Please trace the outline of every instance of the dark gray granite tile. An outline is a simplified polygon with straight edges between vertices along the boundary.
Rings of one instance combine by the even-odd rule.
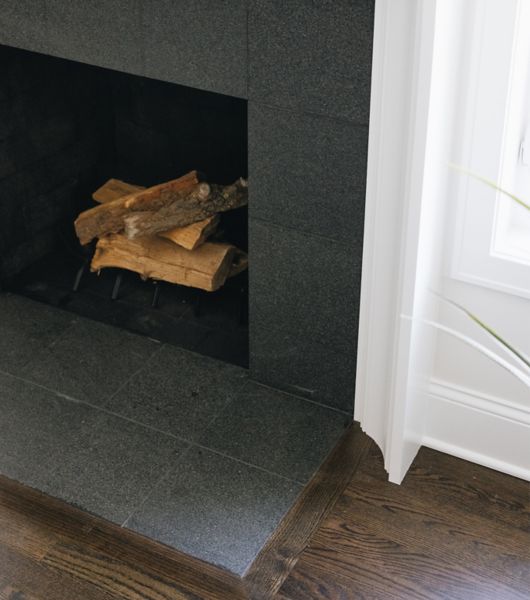
[[[50,306],[29,300],[20,296],[0,292],[0,371],[10,372],[16,375],[21,373],[28,362],[40,351],[48,346],[70,327],[76,321],[74,316]]]
[[[299,230],[324,236],[362,248],[366,176],[368,129],[365,125],[357,125],[319,116],[296,113],[249,102],[249,171],[251,180],[249,210],[250,216],[281,224]]]
[[[54,471],[68,454],[68,449],[75,445],[81,430],[94,410],[87,406],[62,399],[53,393],[19,379],[0,373],[0,472],[6,476],[56,496],[61,496],[63,482],[59,482],[54,476]]]
[[[10,376],[0,374],[0,473],[117,523],[121,524],[147,496],[157,482],[176,464],[187,445],[175,439],[97,410],[84,404],[67,400],[37,386]]]
[[[244,573],[301,490],[299,485],[224,457],[194,447],[188,453],[185,460],[159,485],[141,508],[128,523],[129,528],[204,560],[226,568],[240,575]]]
[[[296,334],[299,340],[307,339],[332,348],[337,352],[348,353],[353,352],[356,346],[362,248],[353,244],[345,245],[323,238],[308,235],[251,218],[249,222],[250,290],[250,319],[251,337],[254,341],[259,334],[256,328],[256,321],[265,327]],[[252,357],[254,350],[251,342],[250,353]]]
[[[122,524],[145,499],[159,480],[177,464],[188,445],[174,438],[102,412],[94,410],[72,446],[68,448],[67,456],[59,462],[53,473],[53,478],[62,499],[81,508],[118,524]]]
[[[232,0],[221,2],[214,0],[196,0],[192,2],[181,0],[147,0],[143,3],[143,31],[145,38],[145,75],[151,77],[184,85],[239,97],[246,97],[247,91],[247,0]]]
[[[304,483],[308,481],[336,443],[346,427],[351,423],[351,419],[336,411],[252,382],[248,381],[238,398],[228,405],[209,427],[199,441],[202,445],[273,472],[279,475]]]
[[[76,323],[52,345],[34,356],[21,372],[24,377],[67,396],[98,405],[102,404],[142,367],[149,358],[160,348],[160,344],[147,338],[138,336],[104,324],[79,318]]]
[[[1,5],[0,16],[0,44],[12,46],[39,52],[44,51],[47,46],[48,40],[46,22],[46,15],[45,0],[3,0]]]
[[[165,345],[119,392],[105,403],[106,409],[146,425],[188,440],[196,440],[215,416],[231,399],[235,398],[247,376],[247,372],[243,369],[196,354]]]
[[[45,0],[46,6],[48,34],[47,53],[69,59],[136,74],[141,73],[143,69],[143,57],[141,31],[141,0],[122,0],[109,2],[108,0],[92,0],[88,2],[81,0],[71,0],[67,2],[60,0]]]
[[[368,124],[369,110],[374,0],[322,0],[318,1],[296,0],[286,2],[282,0],[249,0],[249,98],[264,102],[332,116],[345,117],[360,123]]]
[[[255,320],[250,333],[250,374],[253,379],[341,410],[351,415],[353,411],[355,388],[356,352],[340,353],[333,349],[307,338],[304,332],[291,331],[273,326],[267,322]]]

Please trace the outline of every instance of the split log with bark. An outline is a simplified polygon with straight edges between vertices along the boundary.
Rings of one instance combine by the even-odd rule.
[[[103,268],[121,268],[136,272],[144,279],[160,280],[210,291],[218,290],[227,280],[248,268],[248,256],[233,245],[206,241],[215,231],[219,222],[219,213],[246,205],[248,200],[247,182],[241,179],[228,187],[205,183],[196,171],[177,179],[147,189],[115,179],[110,179],[92,195],[99,205],[80,214],[75,223],[76,232],[82,244],[98,239],[90,270],[99,272]]]
[[[216,230],[220,220],[218,215],[214,215],[205,219],[183,227],[175,227],[158,234],[189,250],[193,250],[205,242]],[[110,202],[144,189],[143,187],[127,183],[117,179],[109,179],[106,183],[97,190],[92,196],[95,201],[99,203],[105,203]]]
[[[248,203],[248,183],[242,179],[229,186],[223,186],[202,182],[198,173],[194,171],[178,179],[143,190],[138,190],[126,196],[99,205],[80,214],[75,223],[76,232],[82,244],[86,244],[95,238],[99,238],[112,233],[124,232],[129,239],[165,232],[172,228],[186,226],[208,218],[222,212],[243,206]]]
[[[214,291],[220,288],[231,273],[232,267],[236,268],[241,259],[237,254],[235,246],[227,244],[206,242],[194,251],[184,249],[168,240],[155,236],[146,236],[131,240],[122,234],[111,234],[100,239],[97,244],[91,267],[91,271],[98,271],[103,268],[111,267],[127,269],[138,273],[145,279],[161,280],[209,291]]]

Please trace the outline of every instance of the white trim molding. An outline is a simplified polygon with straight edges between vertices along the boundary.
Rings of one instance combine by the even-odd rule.
[[[527,410],[520,406],[437,382],[431,384],[440,345],[435,328],[425,325],[440,322],[436,297],[430,290],[444,290],[445,256],[450,246],[445,237],[454,227],[454,220],[448,228],[449,202],[454,190],[448,164],[454,160],[454,146],[462,141],[462,91],[470,69],[469,26],[483,0],[376,0],[365,224],[355,407],[355,418],[381,448],[390,482],[401,483],[421,444],[527,479],[530,466],[530,427]]]
[[[517,404],[443,381],[433,379],[429,387],[428,410],[423,438],[423,445],[520,478],[530,481],[530,407]]]
[[[417,385],[420,371],[417,356],[425,340],[413,318],[421,301],[418,292],[425,282],[418,282],[418,265],[425,178],[435,20],[437,0],[376,0],[367,186],[357,372],[355,418],[381,448],[390,480],[400,483],[421,444],[421,406],[415,404],[417,399],[424,394]]]

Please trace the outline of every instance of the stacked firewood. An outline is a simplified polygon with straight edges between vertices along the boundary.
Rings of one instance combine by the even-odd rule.
[[[81,213],[75,222],[77,236],[83,245],[97,239],[96,249],[91,264],[91,270],[97,272],[106,267],[122,268],[139,273],[142,278],[165,281],[210,291],[218,290],[228,278],[246,269],[248,262],[246,254],[231,244],[208,240],[216,232],[219,221],[219,213],[245,206],[248,201],[247,181],[241,179],[228,187],[203,182],[198,173],[194,171],[182,177],[147,189],[112,178],[92,195],[99,205]]]

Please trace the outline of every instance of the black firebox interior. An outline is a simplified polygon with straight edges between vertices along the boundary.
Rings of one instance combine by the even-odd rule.
[[[244,100],[0,46],[0,255],[0,283],[2,289],[22,294],[92,319],[103,321],[138,333],[243,366],[248,365],[248,278],[245,272],[229,280],[219,291],[210,293],[170,284],[142,280],[136,274],[109,269],[97,274],[84,272],[77,291],[72,291],[76,277],[87,256],[87,250],[79,246],[72,223],[81,211],[95,205],[90,195],[110,177],[146,187],[175,178],[193,169],[201,171],[209,182],[227,184],[247,175],[247,104]],[[247,210],[241,209],[222,214],[219,238],[247,251]],[[157,306],[153,306],[156,286],[158,290]]]

